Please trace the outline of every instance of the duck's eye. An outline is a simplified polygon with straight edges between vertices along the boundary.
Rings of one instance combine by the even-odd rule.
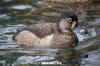
[[[72,19],[70,18],[66,18],[65,21],[71,23],[72,23]]]
[[[71,23],[72,21],[72,19],[71,18],[67,18],[67,21]]]

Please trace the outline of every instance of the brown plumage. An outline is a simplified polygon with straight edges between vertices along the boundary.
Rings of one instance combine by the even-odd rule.
[[[70,11],[63,11],[60,17],[59,18],[58,22],[56,23],[44,23],[34,24],[28,27],[23,27],[25,28],[18,29],[17,33],[13,36],[13,40],[14,39],[21,44],[22,44],[30,46],[65,46],[74,44],[78,43],[78,39],[76,35],[74,33],[71,28],[75,27],[76,25],[76,21],[77,23],[78,19],[76,15]]]

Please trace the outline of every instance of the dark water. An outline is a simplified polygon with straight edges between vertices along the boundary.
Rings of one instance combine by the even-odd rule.
[[[37,22],[42,19],[45,19],[45,17],[41,15],[30,15],[30,11],[32,7],[32,3],[31,3],[32,1],[34,6],[38,8],[38,6],[33,3],[35,3],[44,4],[40,2],[42,1],[32,0],[31,1],[25,0],[0,0],[0,66],[75,66],[74,59],[75,59],[74,54],[75,56],[75,51],[73,49],[69,48],[36,48],[32,47],[20,46],[16,42],[12,40],[12,36],[16,31],[17,28],[24,26],[30,25],[32,21],[32,23],[33,23]],[[95,9],[93,12],[91,9],[96,6],[93,5],[95,5],[94,3],[91,7],[90,11],[85,11],[85,14],[89,15],[84,18],[87,21],[84,23],[82,23],[83,28],[85,24],[85,27],[87,27],[86,24],[89,25],[93,25],[85,29],[89,30],[87,35],[82,35],[77,32],[77,30],[75,30],[76,35],[77,34],[80,41],[81,43],[83,40],[83,43],[86,39],[94,37],[100,35],[100,16],[99,18],[100,14],[99,11]],[[100,5],[96,4],[98,6],[100,6]],[[81,48],[80,46],[78,49]],[[94,16],[95,14],[96,16],[96,17]]]

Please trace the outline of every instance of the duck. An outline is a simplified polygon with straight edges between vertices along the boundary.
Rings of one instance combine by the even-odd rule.
[[[56,47],[64,47],[68,46],[75,45],[79,42],[78,38],[74,32],[73,31],[74,27],[77,27],[78,23],[78,18],[76,14],[71,11],[62,11],[60,16],[59,17],[57,22],[53,23],[52,22],[50,23],[51,22],[40,23],[34,24],[27,27],[19,28],[18,28],[16,33],[13,35],[12,39],[16,41],[17,42],[19,43],[17,44],[28,46],[35,46],[33,47],[37,46]]]

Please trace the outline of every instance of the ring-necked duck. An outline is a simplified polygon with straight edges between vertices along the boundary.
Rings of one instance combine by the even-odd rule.
[[[74,32],[72,30],[76,25],[77,27],[78,22],[78,18],[77,18],[76,14],[72,13],[74,12],[68,11],[64,11],[60,14],[62,15],[60,16],[58,21],[55,23],[42,23],[34,24],[30,26],[19,29],[13,37],[13,39],[20,43],[21,44],[23,44],[29,46],[49,46],[53,47],[56,46],[60,47],[59,46],[61,47],[71,45],[78,43],[78,39]]]

